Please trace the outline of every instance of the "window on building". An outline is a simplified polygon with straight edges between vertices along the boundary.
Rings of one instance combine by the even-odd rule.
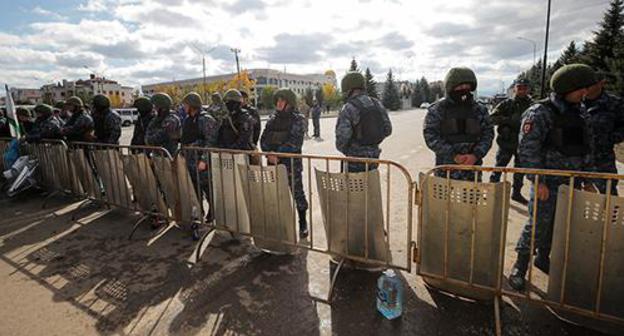
[[[115,95],[118,96],[119,96],[120,92],[119,94],[119,91],[115,91]]]
[[[123,96],[125,96],[125,92],[122,91],[121,94]]]
[[[113,91],[109,91],[109,95],[113,95]]]
[[[267,82],[267,78],[265,77],[258,77],[257,81],[255,82],[258,84],[266,84]]]

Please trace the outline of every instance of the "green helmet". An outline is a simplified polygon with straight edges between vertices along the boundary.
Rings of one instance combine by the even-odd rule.
[[[471,84],[471,91],[475,91],[477,87],[477,79],[475,73],[471,69],[464,67],[456,67],[450,69],[446,75],[445,82],[445,90],[448,95],[454,88],[461,84]]]
[[[235,89],[230,89],[226,91],[223,97],[223,99],[225,102],[232,101],[240,102],[242,98],[241,92]]]
[[[64,106],[74,106],[80,108],[85,107],[81,98],[76,96],[72,96],[66,100],[64,104]]]
[[[570,64],[564,66],[559,69],[552,75],[550,85],[552,90],[556,93],[561,95],[565,94],[594,85],[598,81],[594,70],[589,66],[582,64]]]
[[[348,94],[351,90],[356,89],[366,89],[366,80],[364,76],[360,72],[354,71],[350,71],[342,78],[341,83],[341,89],[343,93]]]
[[[111,102],[110,104],[110,99],[106,96],[102,94],[98,94],[93,97],[92,103],[94,108],[103,109],[105,109],[110,108]]]
[[[203,102],[201,97],[198,93],[194,92],[191,92],[184,96],[182,102],[187,104],[192,107],[198,109],[198,110],[202,108]]]
[[[19,116],[30,118],[31,116],[29,111],[28,110],[28,109],[21,107],[17,107],[16,110],[16,115]]]
[[[34,110],[37,115],[42,114],[46,116],[48,116],[52,115],[53,111],[53,107],[47,104],[39,104],[35,106]]]
[[[151,98],[151,102],[157,109],[162,110],[170,110],[173,103],[171,98],[168,94],[161,92],[154,94]]]
[[[60,100],[62,101],[57,101],[55,102],[53,107],[56,109],[63,109],[65,105],[65,101]]]
[[[295,93],[291,89],[287,88],[281,88],[283,89],[279,89],[274,93],[273,98],[274,103],[277,103],[277,100],[281,98],[282,99],[286,100],[289,106],[296,108],[297,106],[297,97]]]
[[[152,102],[146,97],[139,97],[134,100],[133,106],[141,113],[150,112],[153,108]]]
[[[220,93],[219,92],[215,92],[211,94],[211,99],[213,103],[217,103],[217,104],[222,102],[222,98]]]

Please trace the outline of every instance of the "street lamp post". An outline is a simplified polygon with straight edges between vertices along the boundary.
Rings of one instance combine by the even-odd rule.
[[[542,64],[541,90],[541,98],[544,98],[546,93],[546,72],[548,57],[549,30],[550,26],[551,6],[551,0],[548,0],[547,17],[546,24],[545,41],[544,52],[544,56]]]
[[[238,55],[241,51],[240,49],[236,48],[230,48],[230,51],[234,53],[235,57],[236,65],[237,69],[237,73],[240,77],[240,70],[239,59]]]
[[[533,46],[533,66],[535,66],[536,60],[536,51],[537,45],[535,40],[534,42],[534,40],[518,36],[517,39],[525,41],[531,43]]]

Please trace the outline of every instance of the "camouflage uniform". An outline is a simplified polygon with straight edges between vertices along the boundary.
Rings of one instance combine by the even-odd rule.
[[[518,166],[518,158],[517,154],[518,140],[520,130],[522,115],[533,103],[531,97],[526,96],[524,97],[515,97],[512,99],[508,99],[500,103],[494,110],[490,117],[491,122],[497,126],[497,136],[496,141],[499,147],[496,156],[496,167],[506,167],[514,156],[514,166]],[[521,190],[523,183],[523,174],[514,174],[513,181],[513,187],[515,193]],[[500,182],[501,172],[494,172],[490,178],[490,182]]]
[[[30,133],[26,134],[26,141],[31,142],[37,142],[42,140],[51,139],[57,139],[61,138],[60,133],[60,123],[58,119],[51,114],[38,117],[35,121],[34,125]]]
[[[451,134],[447,135],[443,134],[447,128],[443,124],[449,120],[447,113],[452,110],[461,106],[450,97],[446,97],[429,107],[425,118],[423,132],[425,141],[427,145],[436,155],[435,162],[436,166],[443,165],[456,165],[455,156],[462,154],[472,154],[476,156],[477,160],[476,165],[482,165],[482,160],[491,148],[494,137],[493,127],[490,121],[489,115],[485,107],[473,101],[470,104],[470,118],[475,120],[478,125],[478,134],[471,134],[476,140],[468,142],[451,140]],[[474,181],[474,172],[454,170],[450,174],[451,179]],[[436,171],[436,176],[446,177],[446,171]],[[467,130],[460,135],[467,135]]]
[[[94,123],[92,117],[83,110],[82,109],[77,112],[72,114],[61,130],[61,134],[65,136],[68,142],[87,142],[91,141],[91,133],[94,127]]]
[[[527,168],[567,170],[576,171],[588,171],[593,169],[592,154],[591,133],[589,116],[584,108],[580,104],[576,105],[570,104],[553,92],[547,103],[543,102],[534,105],[526,112],[522,121],[522,130],[519,141],[518,154],[522,166]],[[564,177],[546,176],[540,178],[539,183],[544,183],[549,189],[549,198],[545,201],[538,201],[537,216],[537,222],[535,226],[535,246],[540,254],[548,256],[551,247],[553,226],[558,190],[560,185],[569,183],[569,179]],[[577,139],[587,139],[585,146],[586,150],[582,152],[569,152],[561,147],[570,145],[572,139],[563,139],[564,145],[557,146],[551,139],[557,115],[566,115],[579,118],[583,123],[584,128],[576,127],[572,136]],[[518,254],[529,255],[533,222],[532,217],[535,198],[535,186],[532,186],[528,211],[531,215],[526,223],[516,246]],[[576,178],[577,188],[583,180]],[[529,180],[534,183],[534,176],[528,175]],[[571,125],[570,121],[566,125]]]
[[[240,109],[233,112],[222,120],[218,136],[217,147],[226,149],[253,150],[252,142],[253,132],[253,127],[254,123],[253,118],[245,111]]]
[[[157,146],[165,148],[173,157],[176,154],[181,134],[181,124],[178,117],[175,113],[169,112],[163,115],[157,115],[150,121],[145,134],[145,143],[150,146]]]
[[[617,174],[614,149],[614,145],[624,141],[624,101],[619,97],[603,92],[598,98],[592,101],[586,99],[585,103],[590,117],[592,129],[594,146],[594,160],[595,170],[598,172]],[[607,181],[603,179],[596,179],[593,182],[601,193],[605,194]],[[612,194],[617,196],[617,186],[618,180],[612,180]]]
[[[94,114],[94,126],[96,141],[97,143],[112,144],[119,144],[119,139],[121,135],[121,119],[118,113],[113,111],[109,109],[104,110],[104,111]]]
[[[242,108],[247,111],[247,112],[252,118],[254,122],[253,126],[252,143],[255,148],[258,144],[258,143],[261,133],[261,120],[258,111],[253,106],[249,105],[244,105]]]
[[[302,152],[303,140],[305,134],[306,126],[305,118],[293,108],[289,107],[284,111],[277,111],[272,114],[266,124],[260,140],[262,150],[266,152],[291,153],[296,153],[300,154]],[[290,187],[293,192],[296,203],[297,210],[305,212],[308,208],[308,204],[303,187],[302,175],[303,169],[302,159],[279,158],[279,164],[285,165],[289,174],[288,182]],[[294,189],[292,184],[294,179]]]
[[[133,136],[131,140],[131,145],[135,146],[138,145],[145,145],[145,136],[146,130],[151,121],[154,117],[154,114],[150,112],[151,113],[141,114],[139,117],[133,131]]]
[[[381,114],[382,125],[377,125],[382,128],[385,137],[391,136],[392,130],[392,125],[387,112],[379,100],[369,97],[365,93],[361,93],[354,96],[350,97],[348,102],[342,107],[337,120],[335,131],[336,136],[335,143],[337,149],[346,156],[362,158],[379,158],[381,151],[378,145],[365,145],[359,144],[354,131],[360,123],[364,111],[355,106],[353,101],[359,101],[358,103],[367,108],[376,107],[377,112]],[[366,164],[362,163],[350,162],[347,167],[349,172],[362,172],[366,171]],[[377,168],[377,164],[368,164],[368,169],[372,170]]]

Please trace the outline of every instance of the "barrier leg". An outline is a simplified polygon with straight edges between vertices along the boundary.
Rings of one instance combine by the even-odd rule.
[[[202,252],[202,247],[205,241],[207,240],[211,240],[214,235],[215,231],[214,227],[211,227],[201,238],[197,247],[196,254],[196,261],[197,263],[200,259]],[[210,238],[210,239],[207,238],[211,237]]]
[[[131,240],[134,234],[140,225],[141,224],[150,218],[151,218],[151,215],[144,215],[136,221],[128,238],[130,240]]]
[[[327,304],[331,305],[333,294],[334,289],[337,279],[338,275],[342,268],[344,264],[346,259],[345,258],[341,258],[336,267],[332,276],[328,293],[327,298],[325,299],[316,298],[317,300]]]
[[[53,197],[59,194],[59,192],[58,191],[54,191],[49,194],[45,196],[41,209],[46,209],[48,201]]]
[[[501,318],[500,313],[500,302],[501,296],[497,294],[494,298],[494,307],[495,327],[495,333],[497,336],[501,336],[502,334]]]

